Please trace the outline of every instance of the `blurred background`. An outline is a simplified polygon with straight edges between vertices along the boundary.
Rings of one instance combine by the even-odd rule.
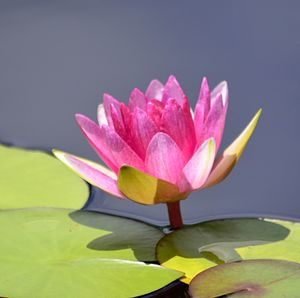
[[[81,134],[74,120],[74,113],[79,112],[96,120],[97,105],[102,101],[104,91],[125,102],[134,86],[144,90],[151,79],[156,78],[164,82],[170,74],[175,74],[193,106],[197,98],[202,77],[207,75],[211,88],[223,79],[229,82],[230,102],[222,148],[226,146],[239,134],[259,108],[263,107],[263,115],[255,133],[239,163],[229,177],[220,185],[194,194],[181,205],[187,222],[211,218],[233,216],[262,215],[300,219],[300,185],[299,180],[300,152],[299,125],[300,101],[299,95],[300,71],[300,2],[268,0],[262,1],[178,1],[174,0],[128,1],[87,1],[37,1],[1,0],[0,5],[0,140],[17,146],[45,148],[57,148],[98,161],[98,159]],[[90,204],[91,209],[110,211],[164,224],[167,218],[164,206],[145,207],[111,198],[95,190],[95,200]]]

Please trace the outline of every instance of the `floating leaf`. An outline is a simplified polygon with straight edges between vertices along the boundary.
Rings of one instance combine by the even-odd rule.
[[[300,264],[292,262],[276,260],[250,260],[220,265],[219,265],[204,271],[199,274],[191,281],[189,289],[193,298],[207,298],[222,297],[226,295],[237,298],[248,297],[262,297],[266,298],[283,297],[295,298],[299,297],[300,289]]]
[[[12,147],[0,146],[0,209],[12,208],[41,207],[50,207],[80,209],[84,205],[88,198],[89,192],[87,184],[76,175],[74,174],[55,158],[43,152],[39,151],[26,150]]]
[[[300,242],[300,224],[285,221],[277,220],[243,219],[229,219],[206,222],[191,226],[175,231],[161,239],[157,246],[157,257],[160,263],[165,267],[175,269],[185,273],[185,277],[181,280],[188,283],[195,275],[204,270],[215,265],[244,259],[279,259],[300,262],[300,256],[299,252]]]
[[[31,209],[0,211],[0,235],[1,239],[0,254],[0,297],[39,297],[43,298],[54,297],[108,297],[113,298],[132,297],[148,293],[158,289],[179,278],[182,274],[178,272],[155,265],[147,265],[139,261],[153,261],[155,245],[162,235],[160,231],[148,225],[131,220],[112,216],[83,211],[73,212],[69,210],[41,208],[42,209]]]

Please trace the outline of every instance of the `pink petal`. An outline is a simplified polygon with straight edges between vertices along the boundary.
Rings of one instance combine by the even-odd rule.
[[[167,133],[177,144],[182,151],[186,161],[190,158],[194,151],[195,146],[196,142],[195,137],[195,133],[193,121],[188,117],[186,115],[183,110],[176,101],[175,99],[169,99],[163,111],[162,118],[162,127],[163,131]]]
[[[200,132],[202,127],[209,112],[210,108],[210,92],[208,84],[206,77],[204,77],[202,81],[202,82],[197,103],[195,109],[195,113],[194,120],[197,137],[199,137]]]
[[[117,133],[122,137],[125,132],[126,128],[125,127],[123,119],[122,114],[119,108],[117,109],[115,105],[111,104],[110,108],[112,123],[113,121],[113,126]]]
[[[145,162],[147,170],[150,174],[160,179],[165,180],[174,184],[177,184],[184,164],[184,158],[182,153],[175,142],[168,135],[164,133],[158,132],[152,139],[147,149],[146,154]]]
[[[210,111],[205,122],[201,127],[197,127],[196,130],[198,133],[198,146],[200,146],[203,142],[205,140],[212,137],[215,140],[216,144],[216,152],[217,152],[221,142],[223,134],[225,123],[226,118],[227,106],[223,107],[222,97],[220,93],[219,95],[215,101],[214,105],[212,106]]]
[[[161,101],[162,99],[164,86],[160,81],[156,80],[152,80],[146,90],[145,94],[148,99],[155,99]]]
[[[161,125],[161,118],[163,110],[165,105],[161,102],[155,99],[152,99],[148,101],[147,106],[147,113],[152,120],[156,125],[159,128]]]
[[[125,142],[130,143],[131,141],[130,126],[131,128],[131,115],[129,109],[122,103],[121,103],[118,108],[114,105],[112,104],[110,109],[111,113],[111,118],[113,123],[113,127],[114,129]]]
[[[162,101],[165,103],[169,98],[175,98],[179,105],[182,107],[185,101],[185,97],[186,98],[183,91],[175,77],[176,76],[171,75],[168,79],[168,80],[164,88],[163,97]]]
[[[132,138],[133,144],[132,146],[142,159],[144,159],[148,145],[150,142],[152,138],[158,131],[158,129],[154,122],[151,119],[146,112],[138,108],[135,108],[132,121]]]
[[[111,107],[113,106],[117,112],[118,113],[118,117],[120,118],[122,117],[121,115],[120,102],[110,95],[106,93],[103,96],[103,101],[105,112],[105,113],[109,126],[113,127],[113,122],[111,114]]]
[[[128,165],[136,168],[141,170],[145,169],[143,160],[139,157],[125,141],[112,129],[108,126],[104,125],[100,127],[101,133],[101,137],[99,141],[102,145],[102,149],[110,158],[113,162],[117,169],[124,165]]]
[[[59,159],[74,171],[82,178],[91,184],[95,186],[112,195],[122,198],[124,198],[123,194],[118,190],[117,181],[117,176],[113,172],[101,165],[88,160],[84,159],[78,157],[58,150],[53,150],[53,152],[58,159]]]
[[[120,104],[121,114],[122,112],[122,117],[124,125],[128,131],[130,129],[132,120],[132,115],[129,108],[123,103]]]
[[[112,160],[109,153],[103,146],[103,144],[102,137],[103,139],[102,133],[99,126],[94,122],[92,120],[85,116],[80,114],[76,114],[75,117],[78,124],[79,125],[82,132],[91,146],[97,153],[100,157],[113,171],[117,172],[118,169]]]
[[[105,113],[104,104],[99,104],[98,107],[97,112],[97,116],[99,125],[103,125],[103,124],[107,125],[108,123]]]
[[[219,95],[220,93],[222,96],[222,102],[224,107],[228,105],[228,100],[229,96],[228,89],[228,85],[226,81],[223,81],[216,86],[211,93],[211,106],[213,106]]]
[[[129,146],[111,127],[104,125],[100,127],[90,119],[82,115],[77,114],[76,119],[81,129],[89,142],[102,159],[111,169],[117,173],[119,168],[123,165],[129,165],[137,168],[143,170],[144,168],[144,163],[140,158]]]
[[[129,99],[129,108],[131,112],[133,112],[135,107],[137,107],[143,110],[146,110],[147,101],[145,95],[137,88],[135,88],[132,92]]]
[[[183,169],[184,178],[185,178],[190,186],[191,186],[192,190],[200,188],[204,184],[207,179],[212,168],[215,156],[215,142],[212,138],[204,142],[198,149],[193,156],[185,166]]]

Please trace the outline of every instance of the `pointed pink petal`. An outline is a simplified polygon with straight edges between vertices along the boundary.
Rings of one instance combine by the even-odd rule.
[[[122,198],[125,196],[118,190],[117,181],[117,176],[113,172],[101,165],[85,159],[57,150],[53,150],[54,155],[70,168],[78,174],[82,178],[91,184],[95,186],[112,195]]]
[[[220,93],[222,96],[222,102],[224,107],[228,105],[228,100],[229,96],[228,89],[228,85],[226,81],[223,81],[216,86],[211,93],[211,106],[213,106],[219,95]]]
[[[126,126],[125,122],[123,118],[123,113],[124,109],[120,108],[119,112],[113,104],[112,103],[111,107],[110,112],[111,110],[111,118],[113,123],[113,127],[114,129],[117,133],[125,142],[129,142],[130,140],[130,130]]]
[[[146,112],[138,108],[135,108],[132,121],[132,140],[134,150],[138,153],[141,158],[144,159],[148,145],[150,142],[152,138],[158,131],[158,129],[154,122],[151,119]]]
[[[121,117],[120,102],[110,95],[106,93],[104,94],[103,95],[103,101],[105,112],[105,113],[109,126],[113,127],[113,122],[111,114],[111,106],[114,106],[116,110],[119,115],[119,117]]]
[[[123,103],[121,103],[120,106],[123,122],[126,129],[126,130],[130,130],[131,126],[132,118],[132,113],[131,113],[129,108]]]
[[[202,82],[197,103],[195,108],[195,112],[194,121],[197,138],[199,138],[200,133],[202,128],[210,109],[210,92],[208,84],[206,77],[204,77],[202,81]]]
[[[105,113],[104,104],[100,104],[98,105],[97,116],[99,125],[107,125],[108,123]]]
[[[162,99],[163,92],[164,86],[160,81],[156,80],[152,80],[146,90],[145,94],[148,99],[155,99],[161,101]]]
[[[133,112],[135,107],[137,107],[143,110],[146,110],[147,101],[145,95],[137,88],[135,88],[132,92],[129,99],[129,108],[131,112]]]
[[[224,129],[228,104],[228,87],[225,81],[217,85],[211,93],[209,98],[209,91],[206,79],[204,79],[202,83],[199,99],[196,106],[195,113],[195,120],[194,120],[196,135],[198,143],[198,146],[206,139],[210,137],[214,138],[216,142],[217,151],[220,145]]]
[[[207,179],[212,168],[215,156],[215,142],[212,138],[204,142],[198,149],[193,156],[185,166],[183,169],[183,174],[190,186],[191,186],[192,190],[200,188],[204,184]]]
[[[212,106],[206,121],[205,125],[208,129],[208,134],[206,138],[209,137],[215,138],[214,139],[216,143],[216,152],[218,151],[223,135],[226,119],[227,109],[228,105],[224,106],[223,103],[223,97],[219,95],[215,101],[214,105]]]
[[[184,164],[184,158],[182,153],[175,142],[168,135],[164,133],[158,132],[152,139],[147,149],[146,154],[145,162],[147,170],[150,174],[160,179],[165,180],[174,184],[177,184]]]
[[[168,80],[164,88],[163,97],[162,101],[165,102],[170,98],[175,98],[178,103],[182,108],[183,105],[185,100],[185,96],[183,91],[175,77],[176,76],[171,75],[168,79]]]
[[[125,130],[125,127],[121,111],[119,107],[117,107],[113,104],[111,104],[110,107],[111,117],[113,124],[113,126],[118,133],[119,133],[120,130]]]
[[[130,142],[130,136],[131,118],[131,114],[129,108],[123,103],[121,103],[117,101],[110,96],[106,94],[104,96],[105,101],[104,104],[104,108],[107,115],[109,115],[109,118],[106,118],[109,125],[112,128],[122,137],[125,142]],[[101,109],[100,111],[103,113]]]
[[[111,160],[110,154],[103,146],[103,138],[102,133],[99,126],[94,122],[92,120],[85,116],[80,114],[76,114],[75,117],[78,124],[82,132],[86,138],[89,143],[96,152],[100,157],[113,171],[117,172],[118,169],[112,159]]]
[[[143,170],[144,168],[144,163],[140,158],[129,146],[111,127],[104,125],[100,127],[95,123],[91,120],[83,115],[77,114],[76,119],[83,133],[86,137],[89,142],[94,149],[99,155],[102,159],[114,172],[118,172],[118,170],[121,166],[125,164]]]
[[[161,120],[162,112],[164,108],[164,104],[161,102],[155,99],[152,99],[148,101],[147,106],[147,113],[152,120],[156,125],[159,128],[161,125]]]
[[[225,107],[223,106],[221,93],[219,95],[215,101],[214,105],[212,106],[210,111],[204,124],[196,129],[198,132],[198,146],[200,146],[203,142],[205,140],[212,137],[215,140],[216,144],[216,153],[218,150],[222,139],[226,118],[227,106]]]
[[[162,128],[164,132],[171,136],[171,137],[177,144],[182,151],[186,161],[190,158],[194,151],[195,146],[196,142],[195,137],[195,133],[193,121],[187,117],[183,110],[176,101],[175,99],[169,99],[163,111],[162,118]]]

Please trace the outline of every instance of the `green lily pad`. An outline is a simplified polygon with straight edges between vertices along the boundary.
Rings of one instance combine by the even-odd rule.
[[[89,190],[87,184],[55,158],[41,151],[24,150],[19,148],[2,146],[0,144],[0,209],[12,208],[41,207],[51,207],[62,208],[81,209],[89,197]]]
[[[223,296],[239,298],[246,297],[262,297],[266,298],[283,297],[295,298],[299,297],[300,289],[300,264],[292,262],[275,260],[250,260],[219,265],[209,269],[197,275],[191,282],[189,288],[192,297],[196,298],[206,298],[223,297]]]
[[[300,262],[300,256],[299,252],[300,242],[300,224],[280,220],[242,219],[229,219],[206,222],[184,228],[167,235],[159,241],[156,251],[157,257],[160,263],[165,267],[175,269],[185,273],[185,277],[181,280],[188,284],[192,278],[200,272],[218,264],[247,259],[281,259],[291,261]]]
[[[179,278],[182,274],[176,271],[164,268],[157,265],[148,265],[140,261],[154,261],[155,245],[162,235],[160,231],[148,225],[128,219],[85,211],[76,211],[46,208],[38,209],[8,210],[0,211],[0,297],[38,297],[42,298],[55,297],[106,297],[113,298],[132,297],[148,293],[160,288]]]

